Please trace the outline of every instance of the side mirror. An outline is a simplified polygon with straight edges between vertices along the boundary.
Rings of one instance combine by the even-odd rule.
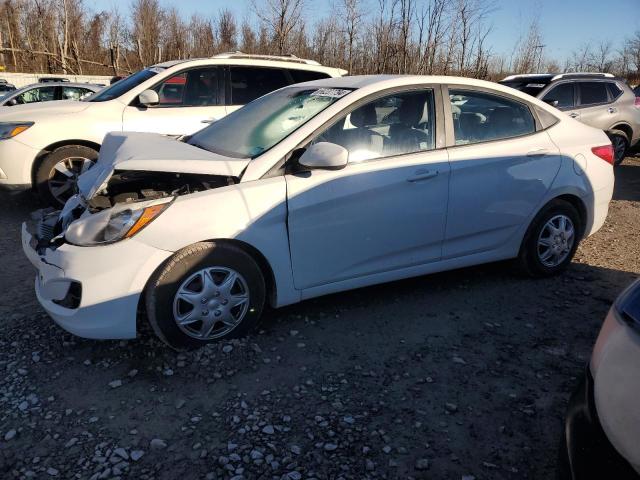
[[[4,105],[9,106],[14,106],[18,103],[16,99],[15,98],[10,100]]]
[[[156,105],[159,103],[159,97],[157,92],[153,90],[145,90],[139,94],[138,99],[139,104],[146,107]]]
[[[559,101],[555,99],[550,98],[548,99],[544,99],[543,101],[548,104],[556,108],[558,107],[559,103]]]
[[[299,165],[311,169],[315,169],[338,170],[344,168],[348,162],[348,151],[343,147],[339,145],[327,142],[320,142],[313,145],[306,150],[298,160]]]

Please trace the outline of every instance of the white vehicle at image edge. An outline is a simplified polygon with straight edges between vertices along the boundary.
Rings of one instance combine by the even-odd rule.
[[[613,151],[606,134],[572,119],[535,98],[491,82],[452,77],[389,76],[356,76],[314,81],[286,87],[260,98],[183,141],[148,133],[112,133],[106,137],[96,164],[78,179],[79,193],[70,198],[61,211],[40,211],[35,224],[23,225],[23,250],[38,270],[35,286],[38,299],[53,319],[67,331],[89,338],[134,338],[138,308],[144,306],[145,316],[159,337],[174,347],[188,347],[245,334],[258,322],[265,304],[277,307],[334,292],[487,262],[517,258],[524,271],[537,276],[556,274],[569,264],[580,240],[598,230],[605,220],[613,190]]]
[[[63,101],[17,105],[0,110],[0,187],[16,189],[35,188],[46,203],[53,206],[61,206],[74,193],[76,177],[95,162],[105,134],[112,131],[143,131],[175,136],[192,134],[252,100],[284,86],[305,81],[339,76],[347,72],[336,68],[324,67],[313,61],[290,56],[270,56],[246,55],[239,52],[219,55],[209,58],[165,62],[142,70],[113,84],[94,95],[79,102]]]

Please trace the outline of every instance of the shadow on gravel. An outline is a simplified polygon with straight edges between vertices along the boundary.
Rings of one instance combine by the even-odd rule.
[[[621,165],[614,168],[616,180],[613,200],[640,201],[640,151],[634,156],[628,156]]]

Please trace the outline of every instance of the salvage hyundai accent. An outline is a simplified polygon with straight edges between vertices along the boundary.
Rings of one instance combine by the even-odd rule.
[[[190,137],[177,140],[149,133],[111,133],[105,138],[97,163],[79,178],[78,191],[60,211],[39,211],[34,222],[23,226],[23,249],[38,271],[35,286],[38,299],[53,319],[69,332],[89,338],[130,338],[136,335],[137,322],[148,321],[161,339],[175,347],[195,347],[213,340],[243,335],[257,323],[266,304],[277,307],[325,294],[465,266],[513,258],[532,276],[557,274],[569,264],[580,240],[598,230],[605,220],[613,191],[612,146],[603,132],[577,122],[539,100],[497,84],[455,77],[366,76],[327,79],[286,87],[258,99]]]

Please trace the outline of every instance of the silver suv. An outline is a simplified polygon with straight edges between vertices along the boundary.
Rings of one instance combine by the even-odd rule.
[[[615,161],[618,165],[624,158],[627,149],[640,141],[640,101],[625,81],[607,73],[571,73],[569,74],[548,74],[514,75],[504,78],[500,83],[522,91],[538,98],[556,107],[570,116],[586,124],[603,130],[610,138],[615,151]]]

